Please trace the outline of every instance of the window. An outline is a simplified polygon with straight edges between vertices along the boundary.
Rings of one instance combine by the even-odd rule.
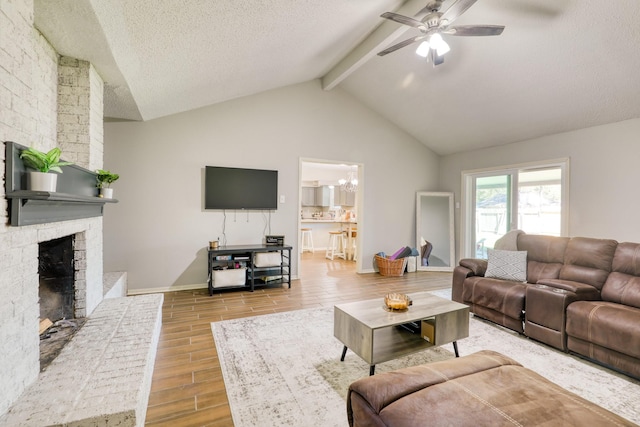
[[[463,172],[463,201],[464,199],[462,238],[463,246],[462,257],[473,257],[486,258],[487,250],[494,247],[495,241],[510,230],[519,229],[531,234],[566,235],[568,219],[568,193],[566,184],[568,173],[568,159],[542,163],[521,165],[496,169]]]

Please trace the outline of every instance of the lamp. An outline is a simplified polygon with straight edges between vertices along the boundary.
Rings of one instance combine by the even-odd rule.
[[[347,178],[340,179],[338,182],[343,190],[347,192],[356,192],[358,184],[357,173],[350,170],[347,174]]]
[[[420,44],[416,50],[416,54],[423,57],[427,57],[430,49],[435,50],[438,56],[442,56],[451,50],[449,46],[438,32],[429,37],[429,41],[424,41]]]

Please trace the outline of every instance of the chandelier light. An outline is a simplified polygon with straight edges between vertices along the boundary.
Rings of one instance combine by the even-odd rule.
[[[357,176],[357,172],[353,171],[349,171],[346,179],[341,179],[338,181],[340,185],[341,189],[347,192],[357,192],[358,181]]]

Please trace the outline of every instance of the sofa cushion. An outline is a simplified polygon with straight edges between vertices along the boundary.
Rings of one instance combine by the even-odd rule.
[[[527,251],[498,250],[488,249],[488,257],[487,268],[484,276],[488,278],[494,278],[522,282],[526,281],[527,259]]]
[[[614,350],[632,357],[640,358],[640,335],[637,330],[640,323],[640,309],[605,301],[576,301],[567,307],[567,323],[566,330],[568,335],[593,343],[602,347]]]
[[[581,237],[575,237],[570,239],[565,252],[564,263],[559,276],[560,279],[584,283],[596,287],[599,291],[604,284],[612,268],[612,262],[616,250],[617,244],[616,240],[587,238]]]
[[[530,260],[527,263],[527,282],[532,284],[537,283],[542,280],[549,279],[558,279],[562,265],[563,264],[555,263],[547,263]]]
[[[360,379],[350,385],[347,400],[347,418],[350,427],[379,426],[410,427],[426,425],[441,426],[552,426],[630,426],[634,424],[564,389],[500,353],[485,350],[466,356],[402,369]]]
[[[557,263],[562,264],[564,261],[564,255],[569,239],[566,237],[561,237],[538,235],[520,234],[518,237],[518,250],[527,251],[529,260],[533,260],[546,263]]]
[[[608,277],[602,289],[602,300],[619,303],[638,308],[640,308],[640,244],[627,242],[618,244],[612,264],[612,272]]]
[[[515,319],[521,319],[524,308],[524,302],[527,284],[522,283],[491,278],[473,276],[465,279],[462,291],[462,299],[464,303],[482,306]]]
[[[535,283],[539,280],[544,279],[558,279],[564,260],[564,254],[570,238],[562,237],[520,234],[518,237],[518,250],[527,251],[527,281],[530,283]]]
[[[640,243],[623,242],[617,245],[615,255],[612,264],[612,271],[623,273],[634,276],[640,276]]]
[[[608,277],[602,289],[601,296],[602,300],[622,304],[640,309],[640,277],[625,274],[616,272],[612,272]]]

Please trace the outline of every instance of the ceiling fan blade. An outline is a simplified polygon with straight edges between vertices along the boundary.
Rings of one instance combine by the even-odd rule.
[[[421,29],[426,30],[425,24],[418,20],[402,15],[392,12],[386,12],[381,15],[382,17],[399,23],[405,25]]]
[[[446,20],[449,25],[451,23],[461,15],[478,0],[458,0],[447,9],[441,16],[441,20]]]
[[[505,27],[498,25],[462,25],[458,26],[448,27],[446,31],[443,32],[446,34],[456,36],[491,36],[500,35],[503,31]]]
[[[381,56],[383,56],[393,52],[399,49],[404,47],[421,40],[427,36],[424,35],[420,35],[405,40],[389,47],[381,51],[376,55]]]

